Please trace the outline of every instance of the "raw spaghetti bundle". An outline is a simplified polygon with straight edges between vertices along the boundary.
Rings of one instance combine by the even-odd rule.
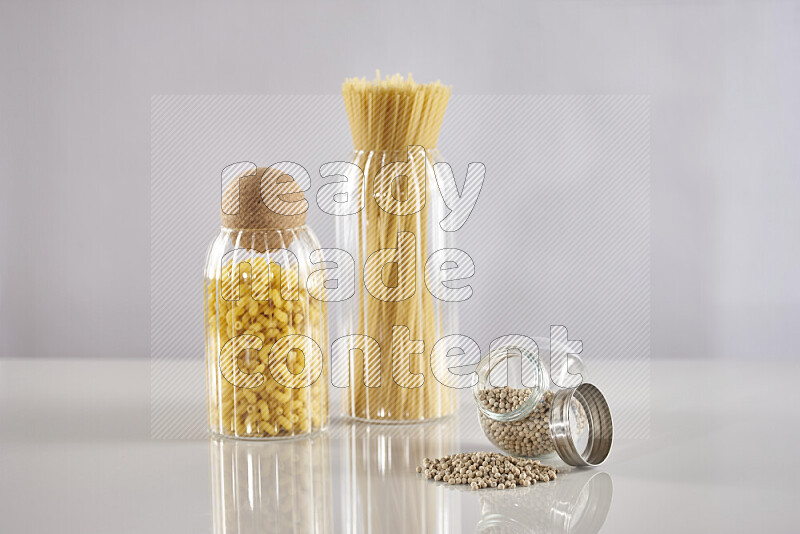
[[[452,88],[437,82],[426,84],[419,84],[410,77],[406,80],[399,73],[381,80],[378,76],[373,82],[351,77],[344,82],[342,92],[356,150],[373,151],[399,151],[404,153],[409,145],[419,145],[432,150],[436,148],[439,132]]]
[[[424,285],[425,261],[431,251],[451,246],[450,239],[438,226],[440,211],[444,209],[438,196],[432,164],[438,159],[436,145],[451,89],[439,83],[422,84],[395,74],[382,80],[346,79],[342,90],[355,149],[351,161],[364,172],[352,190],[363,206],[357,216],[339,222],[337,229],[340,247],[355,252],[357,264],[364,267],[364,284],[360,284],[347,315],[343,334],[363,334],[377,341],[352,352],[350,364],[350,382],[345,409],[349,416],[373,420],[420,420],[448,415],[454,411],[454,392],[433,377],[430,361],[431,349],[440,337],[455,332],[455,310],[434,299]],[[397,248],[396,259],[370,264],[372,254]]]

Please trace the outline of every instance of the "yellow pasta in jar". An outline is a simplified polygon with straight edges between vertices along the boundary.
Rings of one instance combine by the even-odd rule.
[[[276,381],[269,369],[269,355],[272,347],[279,338],[286,335],[301,334],[310,337],[322,348],[327,344],[323,322],[311,323],[300,313],[292,314],[293,309],[323,306],[320,302],[309,302],[310,297],[304,287],[300,288],[298,301],[272,299],[258,302],[252,298],[247,277],[239,277],[239,301],[227,310],[229,303],[220,296],[218,280],[207,280],[207,325],[214,340],[209,349],[217,351],[237,335],[248,334],[257,337],[264,343],[256,358],[251,354],[237,357],[235,363],[246,375],[259,374],[264,378],[256,388],[238,388],[223,376],[216,376],[210,382],[210,422],[212,429],[220,433],[248,437],[271,437],[311,432],[322,428],[327,419],[327,385],[325,379],[318,379],[308,387],[300,389],[289,388]],[[293,351],[286,356],[285,369],[296,375],[303,373],[309,356]],[[271,280],[272,292],[280,292],[278,276]],[[218,365],[213,374],[222,374]],[[212,351],[208,359],[216,359]],[[276,307],[278,302],[283,303],[283,308]],[[276,323],[283,328],[275,328]]]

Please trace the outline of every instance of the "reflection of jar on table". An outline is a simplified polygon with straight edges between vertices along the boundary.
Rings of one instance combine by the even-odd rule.
[[[442,485],[430,483],[416,474],[415,468],[422,458],[443,456],[451,453],[456,444],[456,420],[449,419],[432,424],[391,424],[354,422],[345,424],[348,452],[345,462],[346,469],[343,492],[347,512],[338,530],[352,534],[360,533],[383,534],[389,532],[418,533],[462,532],[459,495]]]
[[[332,511],[330,445],[327,433],[316,436],[271,442],[240,440],[218,437],[209,439],[212,486],[212,513],[214,534],[260,534],[266,532],[278,532],[290,534],[330,532],[332,528]]]
[[[508,492],[480,491],[481,509],[481,518],[474,531],[483,534],[516,533],[595,534],[601,530],[611,506],[613,487],[611,478],[607,473],[574,469],[564,476],[550,482]]]

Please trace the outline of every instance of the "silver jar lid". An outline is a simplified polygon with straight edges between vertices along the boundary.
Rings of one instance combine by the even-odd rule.
[[[596,466],[606,459],[610,451],[613,434],[613,428],[609,406],[605,398],[596,386],[588,383],[584,383],[576,388],[562,389],[555,392],[551,406],[550,421],[550,433],[557,453],[564,462],[573,466]]]

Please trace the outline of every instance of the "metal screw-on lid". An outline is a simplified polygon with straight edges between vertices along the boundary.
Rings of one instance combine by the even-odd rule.
[[[596,466],[606,459],[610,451],[613,434],[613,427],[608,403],[598,388],[591,384],[584,383],[576,388],[556,390],[552,403],[550,417],[550,432],[556,451],[561,459],[569,465],[578,466]]]

